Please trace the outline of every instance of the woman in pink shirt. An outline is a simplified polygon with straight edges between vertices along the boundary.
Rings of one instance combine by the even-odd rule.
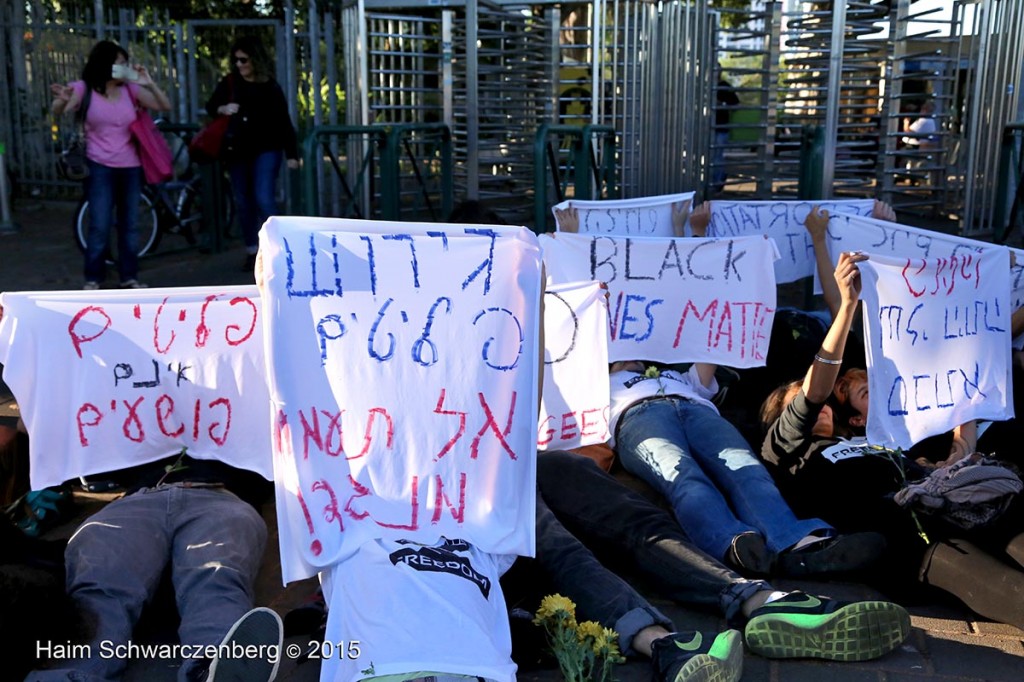
[[[142,184],[141,161],[129,127],[136,117],[136,105],[159,111],[170,110],[171,104],[166,94],[154,83],[145,67],[130,64],[128,52],[112,41],[100,41],[91,50],[80,80],[66,85],[55,84],[50,87],[54,96],[51,109],[58,116],[66,112],[80,112],[77,116],[84,129],[89,175],[85,182],[89,208],[89,230],[84,269],[86,290],[98,289],[105,276],[105,254],[116,207],[117,219],[120,285],[124,288],[145,287],[138,280],[137,236],[136,219]]]

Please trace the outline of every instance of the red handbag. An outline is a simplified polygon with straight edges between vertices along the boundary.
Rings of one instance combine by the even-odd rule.
[[[147,110],[136,106],[136,118],[129,126],[129,130],[137,145],[145,179],[148,184],[154,184],[164,182],[171,178],[173,173],[173,158],[169,146]],[[135,100],[129,87],[128,92],[134,106]]]
[[[230,116],[219,116],[211,121],[198,132],[191,140],[188,147],[190,158],[199,163],[207,163],[217,160],[220,156],[224,137],[227,131],[230,120]]]
[[[199,163],[209,163],[219,159],[223,150],[223,144],[230,122],[230,116],[218,116],[204,126],[192,139],[189,144],[189,155],[192,160]],[[227,82],[229,103],[233,101],[233,75],[228,75]]]

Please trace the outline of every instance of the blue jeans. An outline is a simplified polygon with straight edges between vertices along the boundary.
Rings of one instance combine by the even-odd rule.
[[[88,163],[90,174],[86,182],[86,192],[89,203],[89,226],[84,267],[85,281],[101,283],[105,277],[106,253],[111,229],[114,225],[114,214],[115,208],[117,213],[116,225],[118,237],[118,267],[121,282],[138,278],[138,233],[136,224],[142,186],[142,167],[120,168],[107,167],[89,159]]]
[[[74,534],[66,549],[67,589],[74,602],[96,626],[90,642],[92,657],[66,661],[63,668],[34,672],[26,679],[33,682],[68,680],[95,682],[120,679],[126,668],[124,657],[103,658],[100,643],[106,640],[120,645],[129,641],[144,605],[151,599],[169,562],[177,607],[181,620],[178,633],[182,645],[219,644],[235,621],[254,606],[254,583],[261,561],[267,534],[266,524],[254,508],[224,489],[190,488],[174,484],[139,491],[111,503],[85,521]],[[200,660],[185,660],[177,677],[184,682]]]
[[[686,535],[700,548],[715,558],[724,558],[735,536],[752,530],[763,536],[769,549],[777,553],[789,548],[814,531],[832,531],[831,527],[819,519],[799,520],[781,495],[769,473],[736,428],[710,407],[676,396],[640,402],[626,409],[619,421],[616,451],[624,467],[664,495]]]
[[[252,159],[230,162],[229,171],[235,198],[235,204],[245,245],[250,252],[254,254],[258,244],[258,234],[261,227],[268,217],[279,212],[276,202],[276,184],[284,153],[278,150],[263,152]]]
[[[537,559],[556,591],[574,600],[583,619],[593,619],[620,632],[621,650],[626,651],[634,635],[648,625],[659,624],[671,628],[666,618],[625,582],[603,566],[590,550],[603,556],[626,557],[631,566],[665,596],[686,604],[715,608],[731,621],[740,617],[742,603],[759,591],[774,589],[764,581],[746,579],[690,544],[670,514],[613,478],[585,456],[560,451],[538,453],[537,471],[538,493],[536,546]]]

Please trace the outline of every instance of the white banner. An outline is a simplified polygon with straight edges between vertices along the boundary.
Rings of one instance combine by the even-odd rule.
[[[942,433],[973,419],[1003,420],[1013,416],[1010,376],[1010,325],[1008,256],[1005,249],[993,248],[980,254],[970,253],[937,258],[900,259],[872,254],[869,260],[861,263],[865,334],[870,390],[867,435],[870,442],[907,448],[929,436]]]
[[[605,442],[609,439],[608,309],[606,292],[597,281],[578,283],[549,287],[545,293],[544,321],[545,365],[538,442],[538,448],[542,450],[570,449]]]
[[[272,478],[272,465],[266,415],[269,395],[265,381],[259,300],[255,286],[73,292],[6,292],[0,299],[5,312],[0,327],[0,361],[4,366],[4,378],[17,397],[30,437],[30,473],[33,490],[56,485],[70,479],[148,463],[175,454],[186,448],[191,457],[216,460]]]
[[[688,201],[692,202],[695,192],[685,192],[676,194],[618,200],[566,200],[552,207],[558,232],[565,231],[558,219],[558,211],[573,208],[577,210],[579,221],[577,232],[581,234],[605,234],[627,236],[676,237],[673,222],[673,204]],[[685,234],[690,235],[688,219],[684,224]]]
[[[902,258],[959,258],[967,254],[979,254],[990,249],[1005,250],[1004,246],[881,220],[847,215],[839,216],[834,215],[830,218],[828,232],[829,253],[834,265],[843,251],[858,251]],[[1016,262],[1011,268],[1010,286],[1011,290],[1011,312],[1024,305],[1024,250],[1008,249],[1016,255]],[[1013,347],[1019,350],[1024,349],[1024,334],[1013,340]],[[820,293],[820,286],[816,279],[816,293]]]
[[[780,258],[775,264],[776,279],[778,283],[792,282],[815,274],[815,259],[812,242],[804,224],[805,219],[815,205],[832,214],[841,212],[871,216],[874,200],[849,200],[815,201],[773,200],[769,201],[731,201],[715,200],[711,202],[711,216],[707,236],[722,238],[756,235],[765,235],[775,239],[780,252]]]
[[[773,240],[760,237],[742,237],[734,239],[679,239],[591,236],[560,233],[544,236],[544,258],[549,285],[589,280],[606,282],[610,293],[609,361],[639,359],[664,362],[705,362],[737,367],[763,366],[777,303],[773,264],[778,255]]]
[[[441,536],[466,540],[488,553],[531,555],[534,550],[536,434],[538,416],[540,252],[535,235],[525,228],[273,217],[261,229],[261,251],[266,274],[266,338],[273,410],[275,463],[284,580],[303,578],[348,556],[367,540],[379,538],[434,544]]]

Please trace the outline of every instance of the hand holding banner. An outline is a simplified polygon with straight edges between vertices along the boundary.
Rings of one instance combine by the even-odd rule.
[[[631,236],[670,237],[681,236],[686,228],[686,218],[694,197],[694,191],[676,194],[618,200],[566,200],[552,207],[558,231],[585,234],[597,234]],[[566,212],[573,208],[574,224],[570,226],[566,225]]]

